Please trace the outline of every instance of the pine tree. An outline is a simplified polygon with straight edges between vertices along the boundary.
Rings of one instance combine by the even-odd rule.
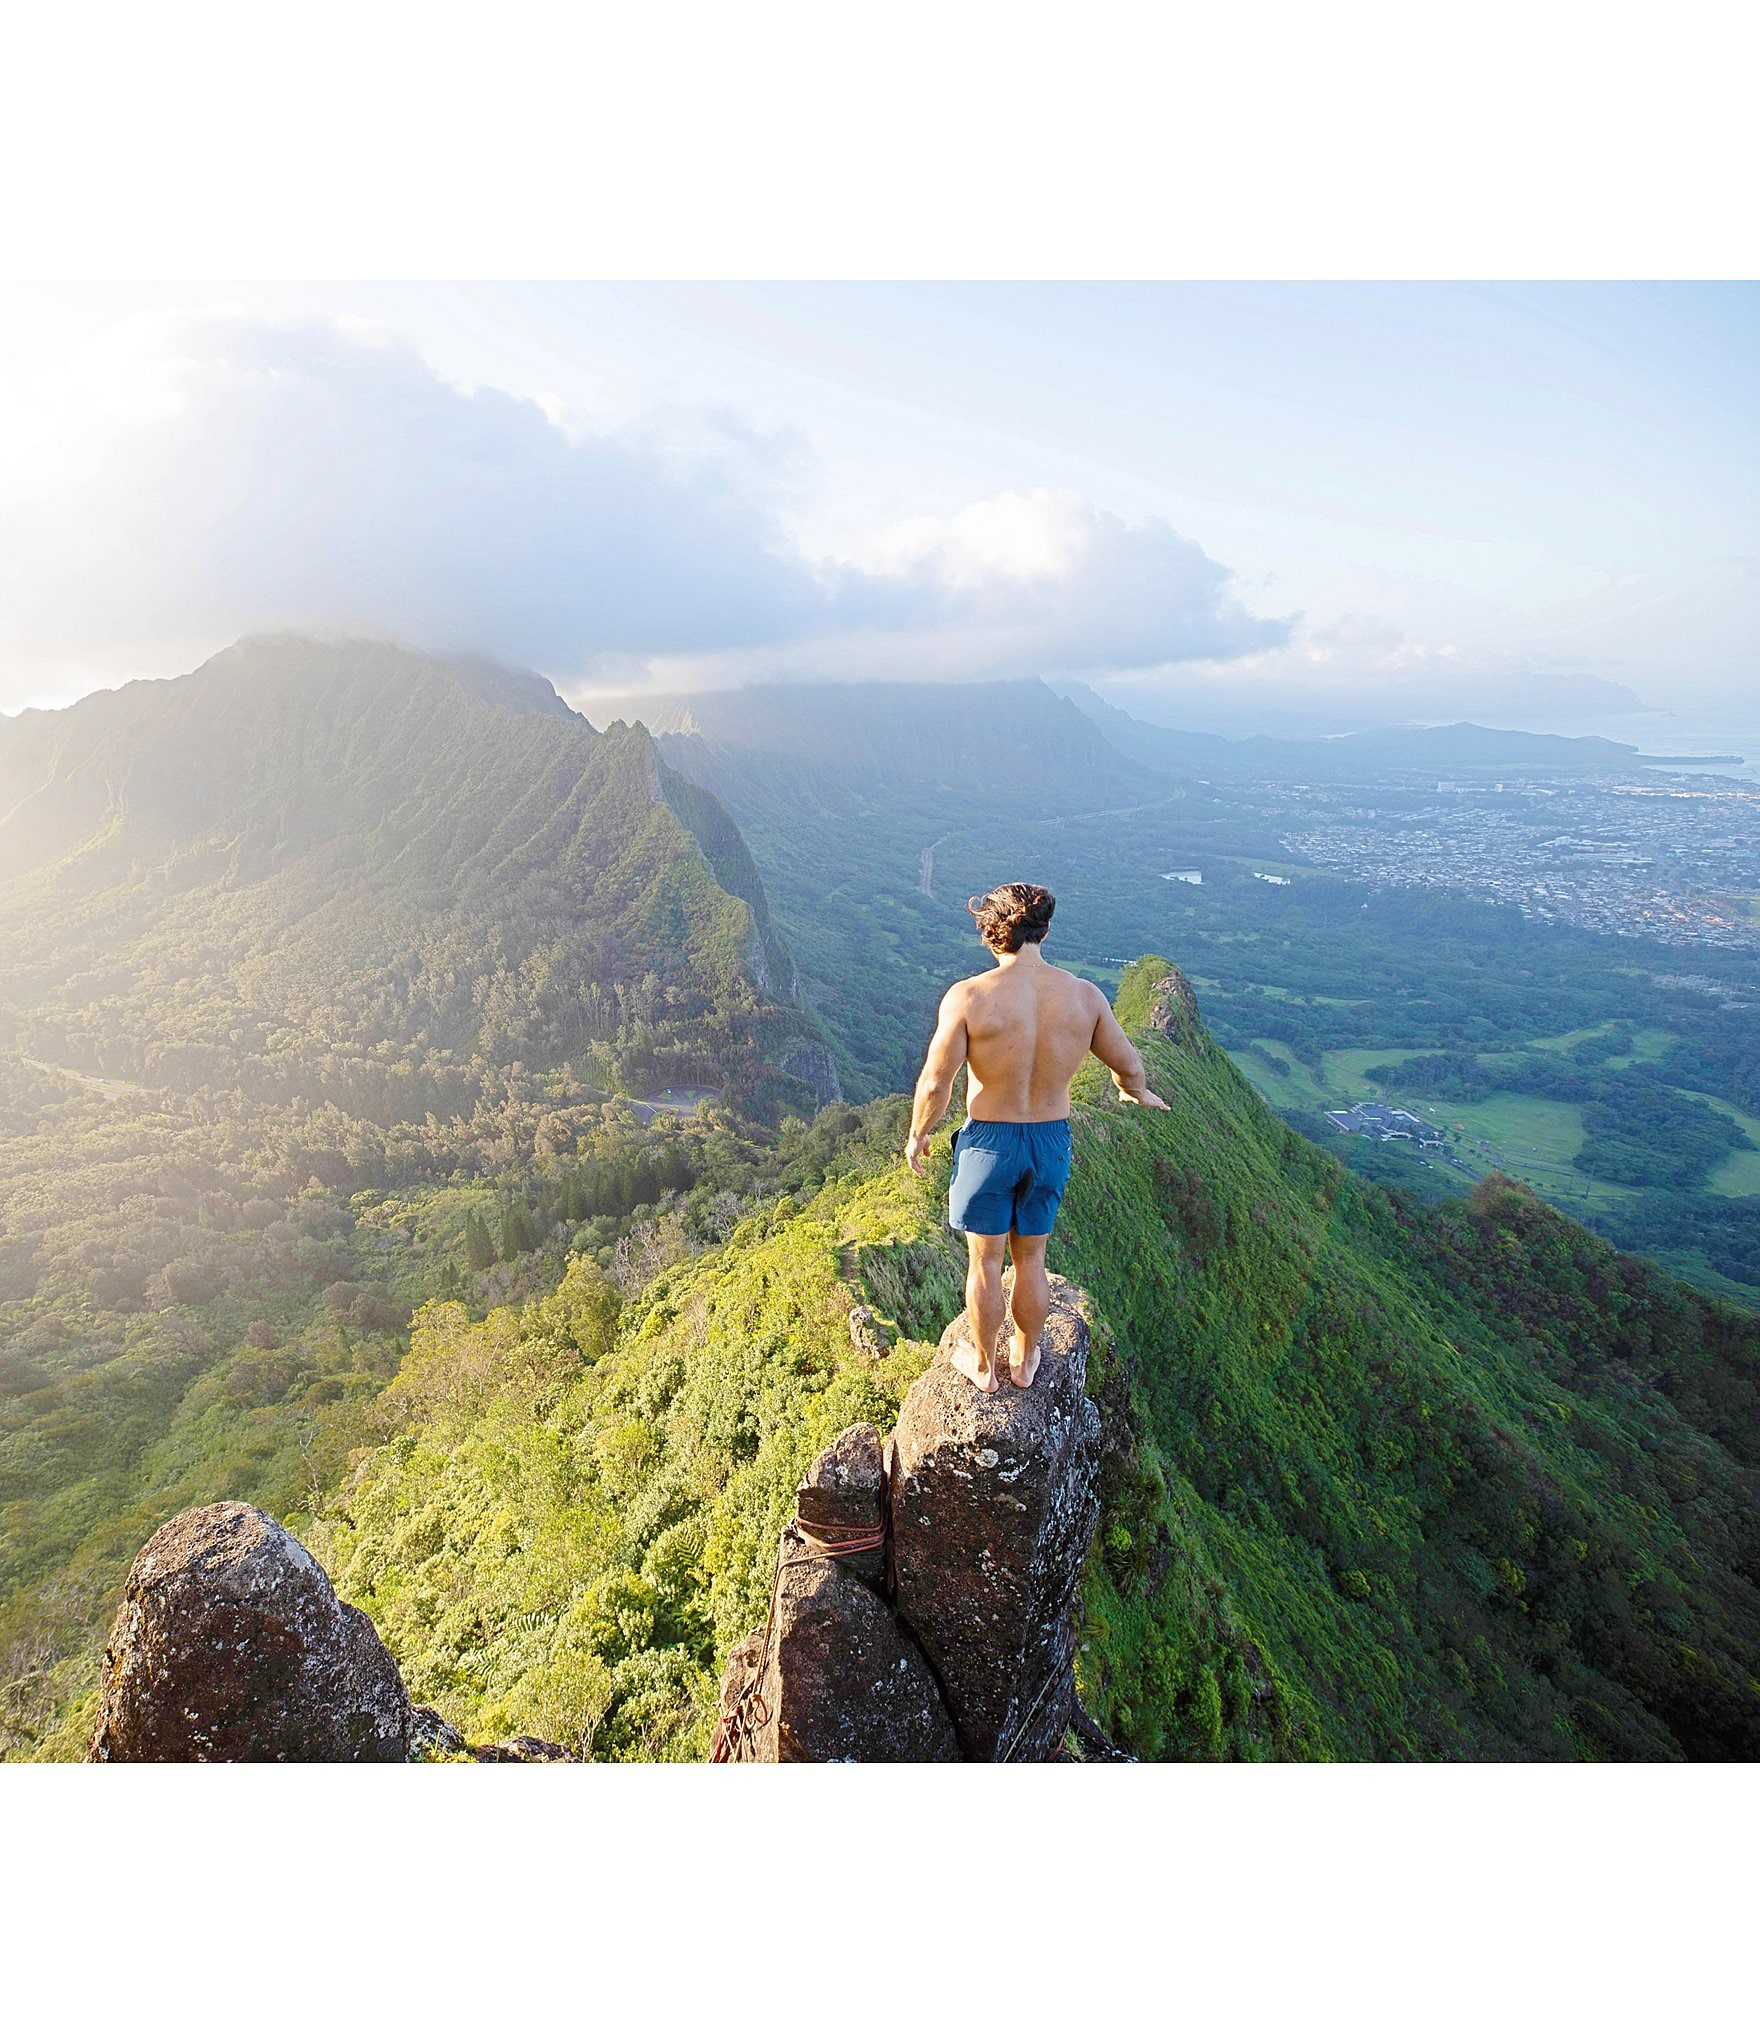
[[[509,1205],[503,1215],[502,1228],[503,1258],[511,1259],[531,1251],[537,1243],[531,1217],[523,1203],[515,1202]]]
[[[494,1242],[487,1225],[478,1213],[472,1211],[467,1218],[465,1232],[465,1255],[472,1270],[481,1271],[492,1265],[498,1258]]]

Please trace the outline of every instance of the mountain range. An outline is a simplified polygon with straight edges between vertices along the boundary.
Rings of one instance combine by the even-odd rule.
[[[793,1003],[793,970],[744,842],[713,795],[670,772],[642,727],[596,731],[537,676],[380,645],[284,638],[245,640],[183,680],[139,682],[60,711],[0,720],[0,998],[24,1050],[46,1062],[150,1086],[219,1087],[266,1101],[323,1100],[394,1118],[463,1104],[481,1064],[572,1062],[615,1087],[756,1081],[795,1056],[814,1069],[824,1060],[817,1031]]]
[[[1372,731],[1423,722],[1448,723],[1472,716],[1520,722],[1536,719],[1584,718],[1641,711],[1645,704],[1630,687],[1599,675],[1508,671],[1452,672],[1416,669],[1390,677],[1350,676],[1348,651],[1340,654],[1330,676],[1303,684],[1267,679],[1226,687],[1174,678],[1103,682],[1108,700],[1146,721],[1179,729],[1243,736],[1296,734],[1318,738],[1342,729]]]

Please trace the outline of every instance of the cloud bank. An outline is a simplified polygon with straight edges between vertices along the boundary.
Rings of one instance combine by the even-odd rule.
[[[51,379],[0,394],[0,686],[60,665],[94,671],[263,629],[306,627],[390,635],[435,648],[482,649],[569,680],[700,682],[782,672],[910,677],[1117,671],[1260,654],[1286,641],[1288,621],[1251,616],[1230,593],[1230,571],[1156,519],[1130,525],[1070,492],[1028,488],[873,534],[842,559],[810,558],[788,532],[784,465],[762,439],[724,421],[612,430],[498,389],[454,387],[395,335],[347,323],[274,324],[240,314],[138,320],[105,335]]]
[[[1418,721],[1474,720],[1527,728],[1540,721],[1626,714],[1645,709],[1643,698],[1623,681],[1585,670],[1580,661],[1531,657],[1414,640],[1381,618],[1351,614],[1324,626],[1295,628],[1277,645],[1223,662],[1201,658],[1157,669],[1147,667],[1106,676],[1101,689],[1115,704],[1169,726],[1271,735]]]

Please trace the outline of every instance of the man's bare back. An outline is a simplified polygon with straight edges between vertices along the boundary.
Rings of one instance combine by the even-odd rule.
[[[1070,1083],[1090,1052],[1111,1068],[1121,1100],[1166,1110],[1147,1085],[1144,1064],[1098,987],[1043,961],[1040,948],[1055,902],[1043,888],[1018,884],[998,888],[971,906],[995,968],[957,983],[946,993],[916,1090],[906,1160],[920,1176],[931,1133],[947,1109],[959,1068],[968,1067],[967,1124],[956,1138],[958,1161],[950,1195],[949,1224],[968,1235],[967,1303],[974,1344],[953,1362],[982,1390],[997,1386],[995,1344],[1002,1325],[1001,1272],[1005,1246],[1016,1266],[1008,1370],[1019,1387],[1031,1386],[1049,1298],[1043,1254],[1070,1169]]]
[[[1042,961],[1036,946],[952,987],[949,1000],[965,1024],[968,1071],[967,1115],[979,1121],[1038,1122],[1069,1118],[1071,1080],[1109,1022],[1128,1055],[1129,1046],[1098,986]]]
[[[1120,1097],[1134,1103],[1163,1105],[1147,1088],[1144,1065],[1099,987],[1044,961],[1036,944],[997,958],[993,969],[955,983],[942,1000],[937,1028],[919,1080],[908,1159],[918,1174],[930,1131],[946,1110],[960,1065],[968,1067],[967,1117],[978,1121],[1033,1123],[1066,1120],[1071,1113],[1070,1084],[1090,1052],[1112,1069]]]

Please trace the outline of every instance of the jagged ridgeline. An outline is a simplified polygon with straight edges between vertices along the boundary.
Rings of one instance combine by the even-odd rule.
[[[822,1084],[828,1066],[818,1030],[793,1005],[793,977],[748,852],[718,800],[662,764],[645,729],[620,723],[598,732],[537,676],[380,645],[285,637],[245,640],[184,679],[146,682],[0,722],[0,1006],[23,1052],[46,1064],[147,1086],[228,1091],[252,1102],[324,1101],[382,1122],[469,1110],[487,1068],[574,1062],[578,1076],[626,1091],[684,1083],[813,1103],[812,1083],[789,1092],[785,1065]]]
[[[1170,1112],[1120,1107],[1096,1069],[1077,1083],[1076,1170],[1051,1259],[1095,1299],[1089,1390],[1102,1409],[1102,1513],[1084,1583],[1078,1677],[1086,1710],[1124,1747],[1150,1758],[1729,1759],[1760,1755],[1760,1601],[1755,1511],[1760,1323],[1628,1259],[1524,1193],[1490,1183],[1469,1204],[1423,1209],[1359,1179],[1276,1121],[1207,1035],[1184,981],[1160,958],[1129,971],[1118,1000]],[[748,1217],[718,1250],[660,1274],[610,1329],[594,1273],[580,1266],[548,1294],[477,1320],[455,1303],[421,1311],[407,1361],[375,1405],[380,1437],[300,1529],[348,1599],[370,1613],[420,1701],[477,1738],[531,1734],[604,1758],[694,1758],[708,1751],[720,1659],[763,1618],[777,1538],[812,1455],[852,1422],[888,1425],[958,1303],[958,1255],[940,1218],[941,1180],[919,1185],[873,1146],[812,1194]],[[72,1754],[90,1717],[77,1708],[63,1731]]]

